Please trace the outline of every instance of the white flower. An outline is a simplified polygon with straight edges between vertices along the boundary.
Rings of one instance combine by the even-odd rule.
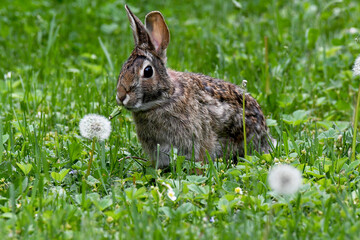
[[[90,139],[96,138],[101,141],[108,139],[110,135],[111,131],[111,124],[109,120],[103,116],[102,116],[95,114],[90,114],[84,116],[79,123],[80,133],[83,137]]]
[[[355,34],[358,33],[358,29],[353,27],[352,26],[349,30],[348,28],[348,32],[351,34]]]
[[[240,187],[236,187],[235,189],[235,193],[238,194],[242,195],[243,193],[242,189]]]
[[[354,78],[356,76],[360,76],[360,56],[358,56],[355,61],[353,68],[353,74]]]
[[[170,188],[169,190],[168,188],[167,195],[170,199],[170,200],[175,201],[176,199],[175,192],[173,191],[174,190]]]
[[[12,75],[12,73],[11,72],[7,72],[4,76],[5,79],[10,79]]]
[[[282,165],[281,164],[274,166],[270,171],[268,176],[268,180],[269,184],[273,191],[274,191],[279,194],[292,194],[298,191],[301,186],[302,182],[302,178],[301,174],[299,170],[289,165]]]

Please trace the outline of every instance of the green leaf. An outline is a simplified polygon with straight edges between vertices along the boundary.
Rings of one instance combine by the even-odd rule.
[[[275,126],[279,125],[278,124],[276,120],[274,119],[266,119],[266,123],[268,127]]]
[[[229,206],[229,202],[226,197],[223,197],[219,200],[218,205],[219,206],[217,206],[220,211],[224,212],[228,212],[230,210]]]
[[[318,138],[319,140],[326,139],[333,139],[338,137],[338,135],[336,131],[332,128],[331,128],[327,131],[323,132],[320,134],[319,134]]]
[[[141,198],[146,198],[147,194],[146,196],[147,189],[144,187],[140,187],[142,188],[137,189],[134,195],[134,197],[138,199]]]
[[[89,175],[86,180],[86,183],[92,186],[94,186],[99,183],[101,182],[92,176],[90,175]]]
[[[62,169],[59,173],[55,172],[51,172],[51,176],[54,180],[58,182],[62,182],[64,178],[69,171],[71,169]]]
[[[113,203],[111,196],[107,196],[102,199],[98,201],[95,201],[93,202],[96,207],[101,211],[102,211],[107,208],[111,206]]]
[[[183,216],[189,214],[197,208],[191,203],[187,202],[188,203],[185,203],[179,206],[176,210],[176,212],[181,214]]]
[[[227,181],[223,183],[223,189],[228,192],[231,193],[235,193],[235,188],[240,186],[239,185],[239,184],[235,182]]]
[[[188,184],[188,189],[198,194],[208,194],[209,190],[201,186],[199,186],[195,184],[190,184],[189,186]]]
[[[337,160],[336,165],[336,169],[338,173],[342,168],[345,163],[348,159],[348,157],[343,157],[345,158],[341,158]]]
[[[5,213],[4,213],[0,216],[3,218],[9,219],[13,219],[16,220],[16,218],[17,218],[15,214],[11,212],[7,212]]]
[[[226,174],[230,174],[234,176],[235,177],[239,176],[243,173],[238,169],[234,168],[230,168],[230,169],[226,171]]]
[[[309,28],[308,30],[307,28],[306,35],[306,42],[307,48],[311,50],[315,48],[317,40],[319,36],[319,30],[314,28]]]
[[[187,176],[186,178],[190,183],[194,183],[199,184],[204,183],[207,179],[207,177],[192,175]]]
[[[352,172],[350,171],[356,170],[354,169],[360,165],[360,160],[356,160],[350,163],[346,172],[347,173]]]
[[[219,185],[222,183],[219,180],[218,172],[217,171],[213,163],[213,161],[209,153],[207,152],[209,151],[206,151],[206,155],[209,163],[209,169],[212,173],[214,177],[217,184]]]
[[[69,144],[68,148],[69,156],[71,160],[71,161],[75,161],[75,160],[80,158],[82,153],[82,149],[80,144],[77,142],[75,141],[70,144]]]
[[[59,174],[60,174],[62,180],[64,177],[65,177],[70,170],[71,169],[62,169]]]
[[[9,139],[9,135],[7,134],[3,135],[2,136],[2,144],[7,143],[5,142]],[[0,141],[0,143],[1,143],[1,142]]]
[[[290,115],[284,115],[283,117],[283,121],[286,123],[291,124],[295,126],[299,125],[299,124],[307,122],[309,118],[310,111],[301,110],[297,110]]]
[[[26,175],[30,172],[32,168],[32,164],[26,164],[16,163],[18,167],[22,170],[22,172]]]
[[[169,218],[171,218],[173,214],[172,213],[172,209],[170,207],[164,206],[162,207],[160,207],[159,210],[164,213],[164,215],[168,217]]]
[[[182,165],[185,160],[185,156],[178,156],[176,160],[176,174],[179,176],[182,172]]]

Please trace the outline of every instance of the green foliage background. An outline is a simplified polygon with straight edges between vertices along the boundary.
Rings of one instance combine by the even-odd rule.
[[[191,175],[193,164],[176,156],[169,172],[156,171],[144,163],[133,160],[130,156],[145,158],[135,134],[131,114],[125,111],[120,117],[112,121],[113,131],[109,141],[97,145],[92,175],[85,181],[81,179],[86,170],[91,143],[79,136],[78,123],[85,114],[94,113],[108,116],[115,105],[115,86],[122,63],[127,59],[133,47],[133,39],[124,7],[125,1],[74,0],[40,1],[2,0],[0,13],[0,235],[10,239],[95,239],[114,238],[219,239],[266,238],[319,239],[326,238],[359,239],[359,155],[353,163],[348,159],[353,132],[351,125],[359,79],[353,79],[351,69],[354,61],[360,52],[359,34],[360,6],[358,2],[349,0],[337,1],[314,0],[294,1],[132,1],[126,2],[141,20],[150,10],[162,11],[170,30],[171,40],[168,50],[168,66],[179,71],[199,72],[240,84],[244,78],[248,81],[248,91],[257,99],[268,119],[272,134],[280,143],[271,155],[255,155],[248,159],[242,159],[237,166],[231,165],[227,159],[220,159],[213,164],[205,165],[203,176]],[[303,172],[304,186],[295,196],[278,196],[269,189],[266,179],[269,168],[277,162],[291,164]],[[177,196],[175,203],[168,198],[165,183],[170,184]],[[265,63],[265,37],[268,38],[268,70]],[[266,95],[265,84],[267,76],[270,80],[270,91]],[[239,195],[234,192],[235,187],[241,187],[245,194]]]

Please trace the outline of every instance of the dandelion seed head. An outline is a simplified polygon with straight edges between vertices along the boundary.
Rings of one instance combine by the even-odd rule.
[[[111,124],[109,120],[103,116],[102,116],[95,114],[88,114],[83,117],[80,121],[79,126],[80,130],[80,134],[85,138],[91,139],[96,138],[101,141],[103,141],[109,138],[111,131]]]
[[[175,192],[171,189],[170,188],[167,192],[167,196],[168,196],[170,200],[175,201],[177,199],[175,195]]]
[[[270,186],[273,191],[279,194],[292,194],[297,192],[301,186],[302,182],[302,178],[301,174],[299,170],[289,165],[285,165],[278,164],[271,169],[268,176],[268,181]]]
[[[247,84],[247,80],[243,80],[242,83],[243,88],[246,88]]]
[[[353,68],[353,75],[354,77],[359,76],[360,76],[360,56],[358,56],[355,61]]]

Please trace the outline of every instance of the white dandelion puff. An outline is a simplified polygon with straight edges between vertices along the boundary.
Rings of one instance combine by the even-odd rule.
[[[235,193],[241,195],[243,194],[243,192],[241,188],[240,187],[236,187],[235,189]]]
[[[109,138],[111,131],[111,123],[106,117],[95,114],[88,114],[83,117],[80,121],[79,125],[80,131],[80,133],[84,138],[93,139],[95,138],[101,141],[103,141]]]
[[[168,189],[167,193],[167,197],[168,196],[170,200],[175,201],[177,199],[175,195],[175,191],[174,193],[173,189]]]
[[[281,164],[274,166],[270,171],[268,176],[268,180],[269,184],[273,191],[279,194],[292,194],[297,192],[301,186],[302,182],[302,177],[300,171],[294,167],[289,165],[282,165]]]
[[[242,87],[245,88],[246,88],[247,84],[247,80],[243,80],[242,83]]]
[[[353,68],[353,75],[354,77],[359,76],[360,76],[360,56],[358,56],[355,61]]]

